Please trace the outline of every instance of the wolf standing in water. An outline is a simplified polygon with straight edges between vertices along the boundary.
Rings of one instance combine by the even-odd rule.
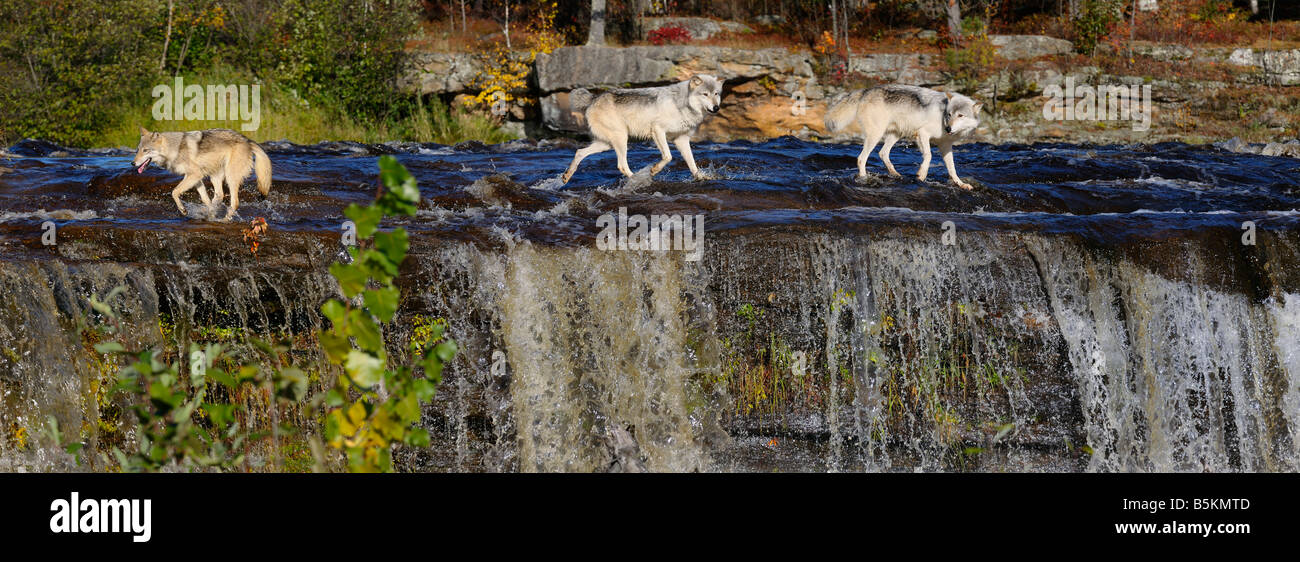
[[[842,131],[861,132],[864,136],[864,147],[857,161],[859,177],[866,177],[865,165],[874,146],[884,138],[879,154],[891,177],[901,177],[889,159],[890,149],[900,138],[914,136],[923,158],[916,178],[925,181],[931,160],[930,144],[932,140],[937,144],[950,178],[957,185],[968,190],[973,187],[959,178],[956,172],[952,152],[952,145],[977,128],[979,124],[978,116],[982,104],[960,94],[944,93],[920,87],[903,85],[886,85],[839,95],[833,99],[825,118],[826,127],[832,132]]]
[[[237,210],[239,188],[251,171],[256,170],[257,187],[263,198],[268,194],[271,184],[272,167],[269,159],[261,147],[238,132],[227,129],[213,129],[183,132],[152,132],[140,127],[141,137],[133,164],[139,174],[151,163],[185,176],[171,193],[181,215],[187,214],[179,196],[197,185],[202,202],[211,210],[223,200],[223,183],[228,184],[231,200],[224,220],[229,221]],[[201,183],[206,176],[211,178],[214,192],[211,201]]]
[[[592,144],[577,151],[572,162],[562,177],[564,184],[569,181],[580,163],[587,156],[613,148],[616,153],[618,169],[627,177],[634,176],[626,161],[628,138],[653,139],[663,158],[652,167],[651,175],[658,173],[672,160],[667,140],[672,139],[695,179],[703,178],[694,161],[689,142],[690,138],[709,113],[715,113],[719,110],[722,81],[711,75],[697,75],[687,80],[667,86],[616,90],[594,97],[584,89],[574,90],[570,95],[571,111],[583,113],[593,138]]]

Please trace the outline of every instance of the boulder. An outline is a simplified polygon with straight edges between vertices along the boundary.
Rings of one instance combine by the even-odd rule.
[[[549,128],[560,131],[573,132],[584,132],[586,128],[584,115],[580,113],[571,111],[568,92],[556,92],[540,98],[539,102],[543,123]]]
[[[636,87],[663,84],[676,81],[695,73],[713,74],[725,80],[760,78],[766,76],[777,82],[785,82],[791,79],[808,79],[813,77],[810,56],[776,48],[753,50],[717,47],[673,46],[644,46],[621,48],[597,46],[563,47],[549,54],[538,54],[536,68],[539,89],[545,93],[582,87],[598,88]]]
[[[473,80],[482,68],[480,61],[473,54],[463,53],[417,52],[412,55],[412,72],[405,76],[400,85],[405,89],[414,89],[422,94],[441,94],[458,93],[468,91]]]
[[[1296,158],[1300,158],[1300,142],[1294,139],[1284,143],[1276,142],[1270,142],[1265,145],[1260,154],[1267,156],[1286,156]]]
[[[1074,50],[1074,45],[1069,41],[1061,39],[1039,35],[989,35],[989,41],[998,48],[998,55],[1005,59],[1012,60],[1037,58],[1042,56],[1071,54]]]
[[[1232,51],[1227,59],[1228,63],[1240,66],[1251,66],[1262,70],[1262,75],[1258,77],[1259,81],[1274,83],[1285,86],[1300,85],[1300,49],[1273,51],[1259,51],[1249,48],[1240,48]]]

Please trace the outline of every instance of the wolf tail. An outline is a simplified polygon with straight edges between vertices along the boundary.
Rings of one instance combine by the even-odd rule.
[[[830,132],[838,132],[843,130],[851,124],[857,113],[858,103],[862,95],[862,91],[856,91],[848,94],[841,94],[832,99],[824,119],[825,125]]]
[[[254,164],[257,183],[257,187],[263,198],[268,195],[272,181],[272,166],[269,158],[262,148],[255,142],[250,141],[251,148],[255,158]]]

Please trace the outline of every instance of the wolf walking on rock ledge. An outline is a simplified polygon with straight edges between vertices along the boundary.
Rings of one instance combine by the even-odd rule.
[[[880,156],[891,176],[901,177],[892,164],[889,157],[892,146],[901,138],[914,136],[922,156],[917,178],[922,181],[926,180],[931,160],[930,141],[934,140],[938,146],[951,180],[960,187],[969,190],[973,187],[959,178],[956,172],[952,152],[952,145],[978,127],[981,104],[964,95],[940,92],[920,87],[903,85],[886,85],[839,95],[831,101],[825,119],[826,128],[832,132],[844,130],[863,133],[864,147],[857,160],[858,178],[866,176],[865,166],[871,152],[883,137]]]
[[[667,139],[672,139],[695,179],[703,178],[696,164],[688,142],[708,114],[717,112],[720,107],[722,81],[711,75],[696,75],[689,79],[672,85],[646,88],[613,90],[594,97],[584,89],[574,90],[570,95],[571,111],[584,114],[593,139],[590,145],[577,151],[572,162],[561,178],[564,183],[569,182],[583,158],[613,148],[616,153],[618,170],[628,177],[634,176],[627,163],[627,143],[629,138],[653,139],[663,158],[652,166],[651,175],[658,173],[672,160]]]
[[[223,182],[229,186],[230,204],[223,220],[230,221],[239,205],[238,190],[251,171],[256,171],[257,187],[264,199],[269,192],[272,179],[272,168],[269,158],[259,145],[237,132],[229,129],[213,129],[183,132],[151,132],[141,126],[141,137],[133,164],[139,174],[151,163],[185,176],[171,193],[180,213],[186,215],[185,207],[179,199],[182,194],[196,186],[204,204],[212,213],[223,198]],[[203,178],[211,178],[214,193],[211,200],[202,185]]]

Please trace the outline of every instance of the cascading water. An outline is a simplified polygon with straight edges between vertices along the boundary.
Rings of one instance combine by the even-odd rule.
[[[598,155],[562,190],[552,181],[573,152],[563,143],[449,147],[398,144],[301,147],[269,142],[277,177],[269,202],[246,201],[240,214],[268,217],[273,231],[255,257],[240,240],[241,225],[167,216],[172,177],[124,172],[120,154],[43,154],[21,149],[0,181],[0,387],[0,461],[5,469],[82,470],[42,434],[44,419],[94,439],[105,407],[96,390],[114,366],[102,364],[83,328],[98,322],[87,299],[127,286],[112,304],[129,323],[132,343],[182,345],[228,338],[233,331],[293,338],[298,360],[319,360],[311,345],[320,303],[338,292],[326,269],[340,254],[341,208],[373,195],[374,153],[394,152],[420,181],[424,202],[416,218],[396,222],[411,231],[412,251],[402,269],[403,303],[387,336],[394,361],[404,361],[417,324],[441,318],[461,347],[423,421],[434,439],[431,449],[400,449],[394,458],[404,470],[513,471],[1025,470],[1162,471],[1295,471],[1300,460],[1300,278],[1296,278],[1295,161],[1177,145],[1153,147],[965,146],[958,159],[983,186],[972,193],[906,180],[851,181],[856,148],[780,139],[760,144],[700,145],[696,155],[716,179],[689,183],[685,170],[671,167],[653,181],[616,182],[607,156]],[[630,214],[705,215],[706,235],[700,262],[679,251],[607,251],[596,248],[597,216],[624,210]],[[38,241],[46,219],[60,228],[57,247]],[[1249,246],[1241,241],[1245,221],[1260,228]],[[632,152],[633,163],[652,158],[644,148]]]

